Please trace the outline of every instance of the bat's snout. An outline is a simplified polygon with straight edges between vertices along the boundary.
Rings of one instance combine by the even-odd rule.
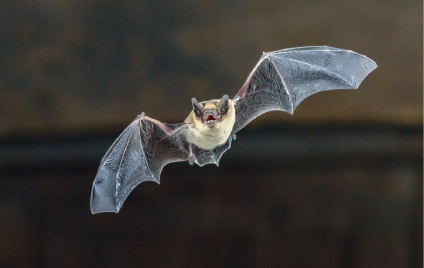
[[[217,119],[212,115],[207,115],[207,118],[206,116],[205,121],[214,121]]]
[[[219,115],[218,117],[215,111],[205,111],[204,114],[204,122],[207,124],[212,125],[219,119]]]

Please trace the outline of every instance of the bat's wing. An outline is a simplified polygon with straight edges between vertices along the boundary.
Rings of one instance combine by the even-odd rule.
[[[184,127],[185,123],[179,124],[164,124],[171,130],[182,129],[171,136],[167,134],[155,124],[147,120],[143,120],[144,113],[136,118],[123,132],[113,144],[101,161],[99,169],[93,184],[90,203],[91,211],[93,214],[103,212],[118,212],[129,194],[138,184],[144,181],[151,181],[160,182],[160,174],[163,167],[169,163],[188,160],[189,150],[188,143],[185,137]],[[218,164],[220,158],[225,151],[230,148],[231,139],[227,143],[212,150],[207,151],[194,147],[193,152],[196,158],[195,162],[200,166],[210,163]]]
[[[240,90],[234,99],[236,111],[236,121],[233,130],[234,134],[254,119],[267,111],[280,110],[293,114],[296,107],[307,97],[318,92],[336,89],[356,89],[367,75],[377,67],[376,63],[367,57],[351,51],[322,46],[285,49],[273,52],[264,53]]]

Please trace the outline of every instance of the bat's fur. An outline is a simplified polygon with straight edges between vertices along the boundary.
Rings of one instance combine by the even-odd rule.
[[[184,122],[189,125],[186,131],[186,137],[188,142],[193,144],[200,148],[207,150],[213,149],[220,145],[224,144],[228,139],[235,123],[235,109],[232,101],[228,99],[229,108],[227,113],[221,115],[221,117],[212,125],[205,123],[203,114],[206,112],[219,112],[218,105],[220,101],[219,99],[200,102],[202,109],[202,117],[197,117],[193,110]]]

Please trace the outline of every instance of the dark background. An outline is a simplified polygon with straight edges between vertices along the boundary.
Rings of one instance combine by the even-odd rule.
[[[18,0],[0,2],[0,267],[374,267],[422,267],[423,90],[423,48],[422,0],[295,1],[256,0],[238,1],[145,1]],[[165,167],[161,176],[161,185],[146,181],[132,192],[119,214],[108,213],[91,215],[89,208],[90,190],[101,158],[120,132],[141,112],[168,123],[182,122],[191,109],[190,99],[206,100],[236,94],[263,51],[310,45],[325,45],[352,50],[365,55],[376,61],[379,67],[365,79],[358,90],[324,92],[310,97],[299,106],[293,116],[286,113],[272,112],[261,116],[240,132],[231,149],[222,157],[219,168],[209,165],[201,167],[175,162]]]

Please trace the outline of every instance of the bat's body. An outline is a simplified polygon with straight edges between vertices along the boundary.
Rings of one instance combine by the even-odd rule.
[[[205,101],[200,103],[202,116],[198,117],[195,110],[191,112],[185,121],[188,125],[186,132],[186,137],[188,142],[193,144],[202,149],[209,150],[216,148],[217,146],[225,144],[231,134],[235,121],[235,109],[231,100],[228,100],[229,109],[224,115],[219,108],[219,104],[220,100],[212,100],[210,101]]]
[[[91,201],[91,213],[108,212],[118,212],[128,195],[136,185],[144,181],[154,181],[159,183],[160,173],[165,164],[180,161],[187,161],[191,164],[196,163],[200,166],[210,163],[217,164],[225,151],[229,149],[237,132],[258,116],[271,110],[281,110],[292,114],[301,101],[313,94],[323,91],[335,89],[356,89],[362,81],[377,65],[370,59],[354,52],[330,47],[302,47],[264,53],[238,93],[232,100],[226,95],[219,99],[198,103],[196,99],[192,99],[193,109],[183,124],[169,125],[141,114],[128,126],[111,147],[102,160],[92,188]]]

